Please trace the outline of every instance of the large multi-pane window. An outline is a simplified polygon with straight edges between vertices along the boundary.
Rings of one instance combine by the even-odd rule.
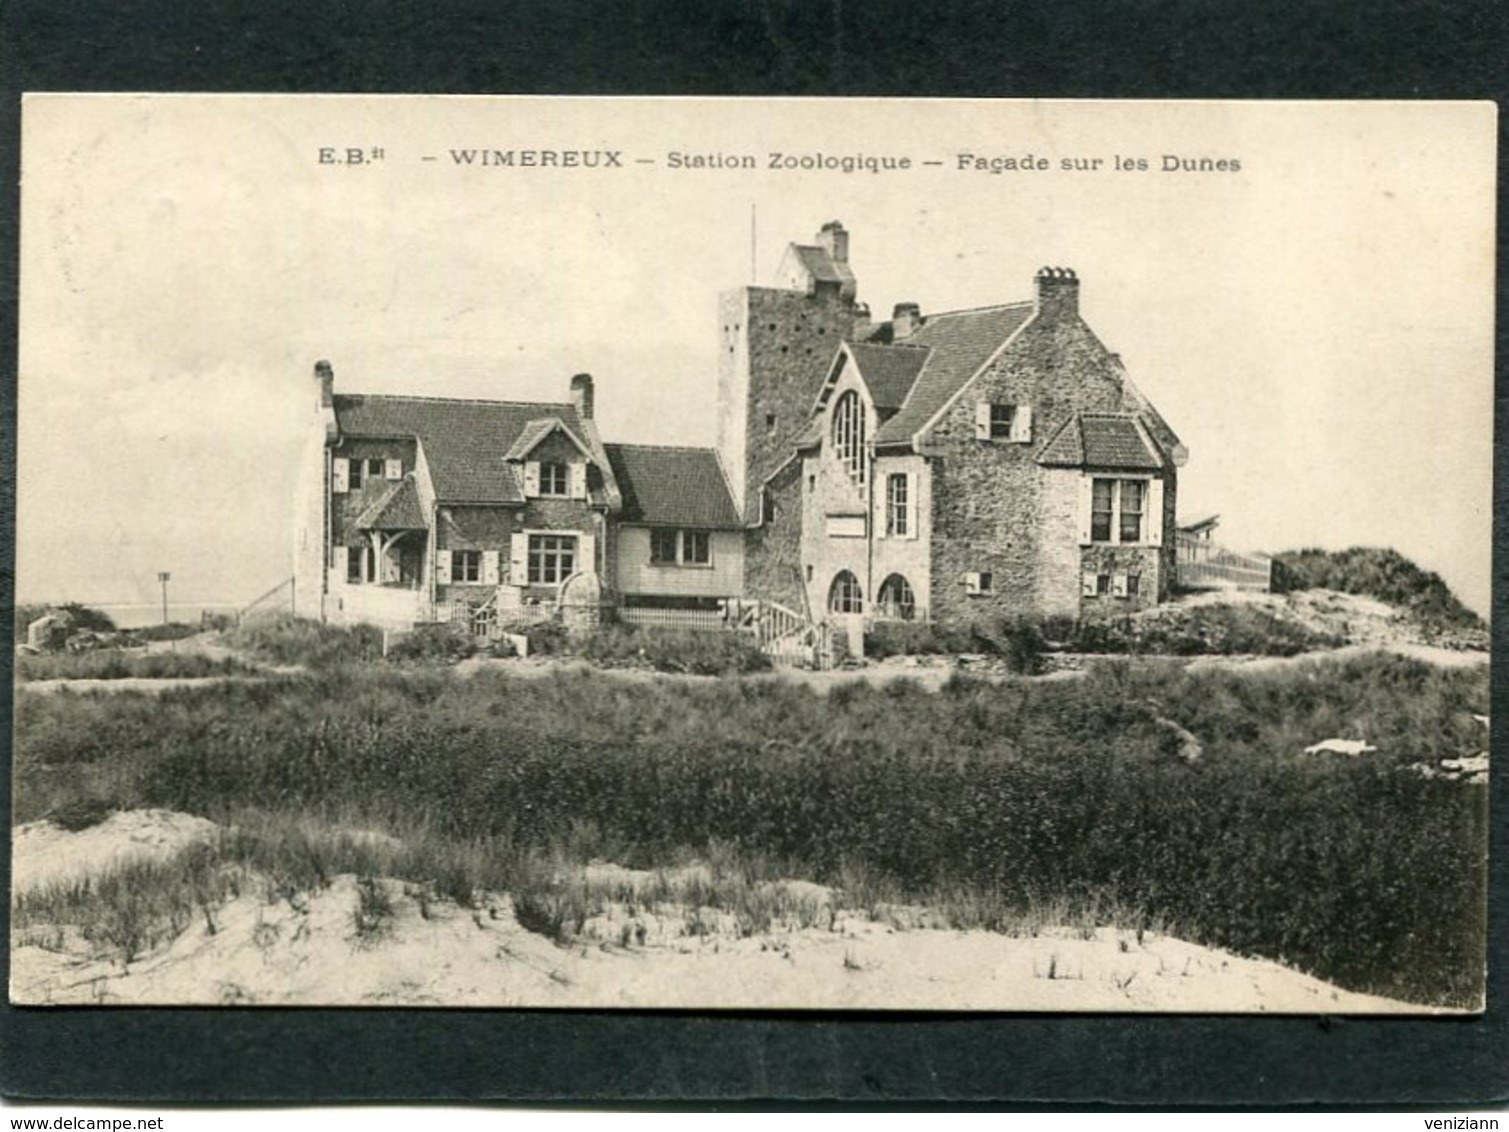
[[[1148,486],[1145,480],[1128,479],[1096,478],[1092,483],[1090,537],[1092,542],[1137,543],[1143,541],[1148,497]]]
[[[878,609],[881,616],[888,619],[909,621],[915,617],[915,599],[913,590],[906,578],[899,574],[892,574],[887,577],[882,584],[877,596]]]
[[[679,558],[679,532],[674,529],[652,529],[650,533],[651,547],[651,563],[655,565],[675,565]]]
[[[652,565],[667,566],[711,566],[711,532],[695,530],[666,529],[652,529],[650,533],[650,560]]]
[[[570,467],[567,463],[553,462],[542,462],[539,466],[540,478],[539,495],[544,496],[566,497],[570,495]]]
[[[863,612],[863,593],[861,584],[858,579],[852,572],[846,570],[840,572],[835,578],[830,588],[829,607],[831,612],[841,614],[858,614]]]
[[[1122,480],[1120,484],[1120,527],[1119,542],[1128,543],[1141,541],[1142,535],[1145,492],[1145,483],[1139,480]]]
[[[886,500],[886,532],[888,536],[906,537],[910,534],[908,521],[909,517],[908,477],[906,473],[893,473],[887,477]]]
[[[453,552],[451,581],[455,583],[476,583],[481,581],[482,571],[482,552],[478,550],[460,550]]]
[[[856,483],[862,485],[865,481],[865,422],[863,405],[857,391],[849,390],[840,396],[834,408],[832,431],[834,453],[849,475]]]
[[[568,535],[530,535],[528,549],[528,584],[560,584],[576,570],[577,537]]]

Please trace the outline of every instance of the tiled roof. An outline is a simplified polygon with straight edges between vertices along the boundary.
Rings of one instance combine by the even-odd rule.
[[[1164,465],[1162,459],[1133,414],[1094,414],[1088,413],[1074,416],[1047,441],[1037,461],[1043,465],[1138,470],[1158,470]]]
[[[867,343],[851,343],[849,347],[877,409],[885,416],[899,409],[904,403],[929,355],[929,350],[924,346],[908,343],[890,346]]]
[[[622,520],[629,523],[736,530],[741,524],[720,464],[713,449],[619,444],[606,444],[605,450],[624,500]]]
[[[806,269],[816,281],[842,284],[855,282],[855,277],[848,265],[837,261],[823,248],[818,246],[793,244],[792,248]]]
[[[584,432],[574,407],[569,404],[503,402],[377,395],[335,395],[334,410],[342,436],[390,439],[415,437],[422,443],[438,500],[447,503],[522,503],[518,480],[504,456],[532,421],[555,417],[579,435]]]
[[[406,530],[426,530],[427,526],[413,475],[409,473],[400,481],[393,484],[359,515],[354,525],[359,529],[395,531]]]
[[[585,453],[590,453],[588,446],[578,437],[557,417],[535,419],[527,424],[505,454],[504,458],[508,460],[523,460],[547,437],[557,430],[561,430],[575,445]]]
[[[876,444],[906,444],[983,365],[995,351],[1031,317],[1035,307],[1030,301],[993,307],[931,315],[904,341],[907,346],[929,348],[927,359],[898,412],[881,426],[876,435]],[[890,340],[891,326],[886,322],[872,335],[870,342]]]

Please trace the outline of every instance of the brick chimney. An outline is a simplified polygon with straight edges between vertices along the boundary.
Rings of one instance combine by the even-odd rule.
[[[840,221],[832,220],[823,225],[817,236],[817,244],[824,249],[836,263],[847,264],[849,235]]]
[[[594,412],[594,384],[592,376],[586,373],[573,375],[570,382],[570,398],[581,420],[592,420]]]
[[[329,360],[320,360],[315,363],[314,374],[318,387],[318,408],[327,409],[333,406],[333,368]]]
[[[1035,278],[1037,311],[1039,315],[1063,315],[1078,317],[1079,282],[1074,271],[1070,268],[1045,266],[1038,271]]]
[[[894,305],[892,320],[892,341],[901,341],[911,336],[923,323],[919,305],[915,302],[902,302]]]

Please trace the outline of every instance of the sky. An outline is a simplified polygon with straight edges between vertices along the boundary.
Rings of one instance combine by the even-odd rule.
[[[809,242],[825,220],[844,221],[860,296],[881,319],[901,300],[931,312],[1029,299],[1038,266],[1069,265],[1081,278],[1081,313],[1191,450],[1180,477],[1181,519],[1220,513],[1219,539],[1239,550],[1390,545],[1443,576],[1469,605],[1487,613],[1491,552],[1495,114],[1487,103],[1234,103],[28,95],[23,104],[18,472],[17,601],[154,602],[159,569],[171,571],[173,601],[244,603],[290,574],[295,471],[312,404],[314,361],[330,359],[339,391],[563,401],[571,374],[591,371],[605,440],[713,445],[718,292],[770,278],[788,242]],[[597,153],[596,168],[522,167],[519,153],[543,150]],[[821,168],[843,158],[907,159],[907,169]],[[514,151],[513,166],[458,161],[458,150]],[[674,168],[672,154],[718,155],[725,168]],[[1169,158],[1227,167],[1163,170]],[[727,157],[748,155],[757,168],[728,167]]]

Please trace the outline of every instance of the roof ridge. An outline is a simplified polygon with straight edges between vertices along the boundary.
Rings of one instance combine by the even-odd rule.
[[[470,404],[548,408],[575,411],[575,405],[569,402],[543,402],[478,398],[449,397],[429,395],[343,392],[334,394],[335,398],[362,398],[368,400],[411,401],[450,404]]]
[[[933,347],[909,341],[892,342],[888,343],[865,341],[855,341],[846,343],[847,345],[886,350],[887,349],[933,350]]]
[[[678,445],[645,443],[629,441],[605,441],[603,446],[615,448],[632,448],[651,449],[663,451],[679,451],[716,452],[716,446],[708,445]]]
[[[1033,300],[1019,300],[1006,303],[990,304],[954,310],[923,314],[923,325],[933,319],[965,315],[990,311],[997,311],[1023,307],[1031,307],[1035,305]]]

